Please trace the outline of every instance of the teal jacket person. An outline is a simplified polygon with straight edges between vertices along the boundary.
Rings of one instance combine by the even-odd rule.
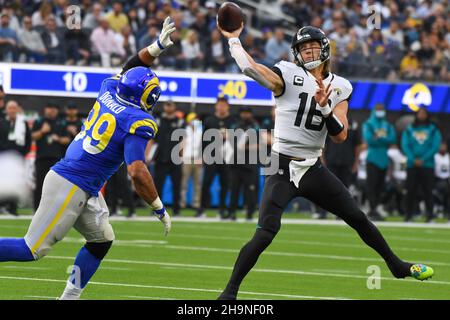
[[[434,168],[434,156],[439,150],[442,138],[440,131],[434,123],[429,120],[427,112],[424,108],[417,112],[415,121],[405,129],[402,135],[401,146],[403,152],[407,158],[407,167],[412,168],[418,165],[425,168]]]
[[[396,133],[394,127],[386,120],[386,113],[381,104],[373,110],[369,119],[364,123],[362,128],[363,138],[367,144],[368,150],[367,161],[381,169],[387,169],[389,162],[388,155],[387,153],[389,146],[396,143]]]

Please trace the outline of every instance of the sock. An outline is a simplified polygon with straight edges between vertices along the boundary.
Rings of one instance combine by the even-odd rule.
[[[247,274],[253,267],[256,263],[260,255],[270,244],[274,238],[275,234],[269,232],[262,229],[258,229],[253,237],[241,250],[238,257],[236,262],[230,279],[227,286],[222,294],[219,298],[230,299],[228,298],[236,297],[241,283],[244,278]]]
[[[94,274],[98,268],[101,262],[101,260],[96,257],[89,252],[89,250],[84,247],[79,251],[74,263],[74,268],[71,276],[69,280],[74,285],[78,288],[83,289]]]
[[[352,221],[346,221],[350,226],[356,230],[361,238],[365,243],[376,251],[385,261],[392,274],[397,278],[404,278],[411,275],[410,267],[414,264],[403,261],[397,257],[393,252],[376,226],[364,216],[364,219],[356,219]]]
[[[34,257],[26,243],[23,238],[0,238],[0,262],[13,261],[35,261]]]

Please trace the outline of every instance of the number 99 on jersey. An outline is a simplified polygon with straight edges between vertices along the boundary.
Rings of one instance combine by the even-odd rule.
[[[230,98],[238,99],[242,99],[246,97],[247,91],[247,85],[245,81],[238,81],[228,80],[224,85],[220,84],[218,88],[219,90],[219,97],[222,97],[227,96]]]

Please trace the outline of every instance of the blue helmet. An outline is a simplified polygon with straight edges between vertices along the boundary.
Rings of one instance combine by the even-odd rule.
[[[121,76],[116,91],[116,97],[119,102],[135,107],[140,108],[147,112],[150,112],[158,100],[161,93],[161,89],[159,84],[159,80],[155,73],[150,68],[139,66],[140,67],[135,67],[128,70]]]

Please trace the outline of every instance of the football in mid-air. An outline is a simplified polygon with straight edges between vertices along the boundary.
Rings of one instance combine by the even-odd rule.
[[[241,25],[243,21],[244,16],[241,8],[236,4],[232,2],[224,2],[220,7],[217,14],[217,22],[220,28],[228,32],[232,32],[238,29]]]

